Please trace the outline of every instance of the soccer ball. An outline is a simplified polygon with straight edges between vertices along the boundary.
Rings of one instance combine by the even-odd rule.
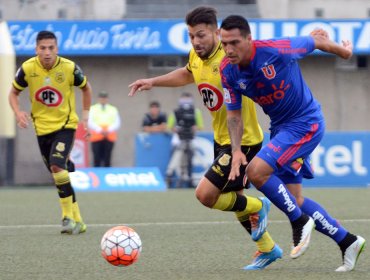
[[[134,263],[138,260],[140,253],[142,249],[142,243],[140,237],[132,228],[126,226],[117,226],[110,229],[105,233],[101,240],[101,253],[104,259],[114,266],[128,266]]]

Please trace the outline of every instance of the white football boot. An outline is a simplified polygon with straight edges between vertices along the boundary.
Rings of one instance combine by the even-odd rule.
[[[357,240],[350,245],[345,251],[343,255],[343,265],[337,268],[335,271],[340,272],[345,272],[353,270],[356,264],[358,258],[361,253],[364,249],[366,243],[365,239],[360,236],[357,236]]]
[[[293,247],[291,251],[290,256],[291,258],[295,259],[304,254],[308,247],[310,242],[311,234],[315,227],[315,223],[313,219],[310,217],[307,221],[303,226],[304,227],[297,228],[293,228]]]

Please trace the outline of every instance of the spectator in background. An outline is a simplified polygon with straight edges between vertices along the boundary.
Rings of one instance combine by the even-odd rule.
[[[166,114],[160,111],[160,103],[157,101],[152,101],[149,106],[149,112],[145,114],[142,125],[143,129],[144,132],[153,133],[162,132],[166,132],[167,130],[167,118]]]
[[[167,168],[166,175],[166,180],[170,188],[172,185],[172,178],[178,169],[180,177],[177,182],[176,187],[193,187],[192,172],[192,160],[194,152],[192,142],[196,131],[203,129],[203,117],[201,112],[198,108],[194,108],[194,102],[192,94],[184,91],[179,99],[179,105],[169,117],[168,120],[168,128],[172,130],[174,133],[172,141],[173,149],[173,153]]]
[[[95,105],[91,106],[89,119],[88,124],[90,131],[91,135],[90,140],[92,144],[92,148],[94,160],[94,167],[111,167],[111,156],[114,145],[117,139],[117,132],[121,125],[120,116],[117,108],[114,106],[108,103],[108,93],[103,91],[98,94],[98,101]]]

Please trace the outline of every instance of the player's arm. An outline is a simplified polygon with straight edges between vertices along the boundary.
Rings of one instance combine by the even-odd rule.
[[[92,96],[92,88],[89,82],[87,81],[85,86],[82,89],[81,87],[82,95],[82,107],[83,111],[82,115],[82,119],[85,130],[87,131],[88,127],[89,116],[89,112],[91,104]]]
[[[338,44],[335,42],[329,39],[327,32],[321,29],[317,29],[319,30],[314,30],[310,35],[314,40],[315,48],[325,52],[331,53],[337,55],[343,59],[347,59],[351,58],[353,51],[353,46],[351,42],[347,40],[346,41],[342,41],[342,45]]]
[[[149,90],[153,87],[177,87],[186,85],[194,82],[192,73],[187,70],[185,66],[181,68],[177,69],[164,75],[158,76],[152,78],[144,79],[140,79],[134,82],[129,85],[130,91],[128,96],[133,96],[138,91]]]
[[[161,124],[150,126],[143,126],[143,131],[149,133],[166,132],[167,130],[167,124],[165,123],[161,123]]]
[[[246,158],[244,154],[241,150],[241,142],[243,134],[243,126],[244,126],[242,118],[242,109],[236,110],[227,110],[227,122],[229,134],[231,142],[232,154],[232,165],[229,177],[230,180],[233,180],[240,175],[240,165],[246,165],[247,163]]]
[[[21,110],[20,107],[19,102],[19,98],[18,98],[21,91],[20,91],[12,86],[9,93],[8,100],[9,98],[9,103],[15,115],[17,124],[20,128],[27,128],[30,120],[30,115],[26,112]]]
[[[9,103],[14,113],[16,118],[17,124],[20,128],[27,128],[30,120],[31,120],[30,114],[26,112],[21,110],[19,103],[19,95],[27,86],[28,88],[28,83],[26,80],[26,75],[22,65],[17,71],[14,78],[11,89],[10,89],[8,97]]]
[[[89,136],[88,130],[89,112],[91,106],[92,94],[92,88],[81,68],[76,64],[74,65],[73,74],[73,85],[80,88],[82,92],[82,121],[84,126],[85,132],[86,130],[85,138],[88,138]]]
[[[240,174],[240,165],[247,165],[246,155],[241,151],[241,144],[243,133],[244,127],[242,116],[242,93],[234,91],[232,84],[229,80],[232,75],[229,72],[228,67],[228,63],[224,60],[221,64],[220,69],[221,79],[224,92],[224,104],[226,105],[227,113],[227,123],[229,135],[231,143],[232,153],[232,161],[231,168],[228,179],[231,180],[235,180]]]

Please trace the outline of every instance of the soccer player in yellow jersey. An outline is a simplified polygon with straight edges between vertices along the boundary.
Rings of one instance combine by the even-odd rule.
[[[42,157],[48,169],[51,173],[58,191],[62,213],[62,228],[61,233],[72,234],[78,234],[86,231],[86,225],[82,220],[75,193],[70,181],[69,172],[74,171],[74,164],[69,160],[69,155],[72,148],[75,134],[79,119],[76,112],[74,86],[78,86],[82,90],[83,122],[86,128],[91,101],[92,90],[90,85],[79,66],[72,61],[58,56],[57,38],[54,33],[47,31],[40,31],[36,39],[36,56],[25,61],[16,73],[9,95],[9,101],[16,117],[17,124],[21,128],[27,128],[32,120]],[[29,90],[29,97],[31,104],[31,115],[20,108],[18,97],[27,86]],[[85,137],[88,137],[87,129]]]
[[[129,96],[133,96],[137,91],[148,90],[154,86],[173,87],[182,86],[192,83],[196,84],[201,95],[205,106],[212,115],[214,135],[214,162],[199,183],[196,189],[196,196],[201,203],[207,207],[224,211],[230,211],[235,212],[237,218],[245,229],[252,235],[252,239],[256,242],[258,250],[252,263],[243,268],[247,270],[258,270],[264,268],[282,256],[282,251],[272,239],[266,230],[268,213],[271,203],[265,198],[257,198],[243,195],[243,189],[249,187],[245,176],[241,175],[234,181],[229,181],[228,177],[231,167],[231,144],[228,132],[226,118],[226,109],[223,103],[223,93],[219,70],[219,65],[225,54],[220,43],[216,14],[216,10],[210,7],[198,7],[187,14],[186,19],[190,39],[193,47],[190,52],[189,61],[185,67],[177,69],[167,74],[147,79],[140,79],[131,84]],[[263,133],[258,123],[254,104],[249,98],[243,98],[243,104],[247,109],[243,116],[245,126],[243,132],[243,150],[249,162],[260,149],[263,138]],[[241,174],[246,170],[241,169]]]

